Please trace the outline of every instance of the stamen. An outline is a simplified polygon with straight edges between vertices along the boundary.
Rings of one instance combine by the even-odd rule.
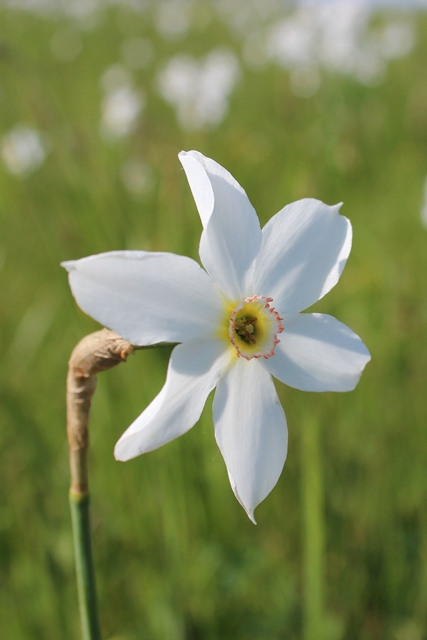
[[[244,316],[237,319],[234,323],[234,328],[238,336],[242,339],[249,344],[256,344],[257,340],[256,340],[254,323],[257,321],[257,317],[246,317]]]
[[[270,304],[274,299],[263,296],[253,296],[242,301],[232,312],[229,323],[229,339],[236,350],[238,356],[249,360],[253,358],[268,358],[274,355],[275,346],[281,341],[277,337],[283,330],[282,319]]]
[[[235,321],[235,328],[238,328],[250,325],[257,321],[257,317],[248,317],[250,318],[245,317],[241,317]]]

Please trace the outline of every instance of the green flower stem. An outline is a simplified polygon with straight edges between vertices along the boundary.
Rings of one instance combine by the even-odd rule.
[[[92,555],[89,508],[89,493],[83,494],[76,493],[70,490],[69,497],[73,529],[78,595],[83,640],[101,640],[101,635],[99,623],[94,568]]]
[[[307,416],[303,426],[302,449],[302,480],[303,502],[304,552],[304,640],[324,640],[324,595],[323,591],[324,579],[324,541],[323,490],[319,423],[315,416]]]

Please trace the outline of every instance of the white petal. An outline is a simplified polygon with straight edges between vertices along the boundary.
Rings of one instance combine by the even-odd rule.
[[[215,395],[213,406],[216,439],[227,466],[233,491],[251,519],[255,522],[253,513],[255,508],[270,492],[277,482],[285,462],[287,451],[287,431],[285,414],[281,406],[271,377],[258,360],[254,359],[248,361],[239,358],[237,363],[219,383]]]
[[[178,155],[180,161],[184,169],[198,210],[202,223],[203,227],[206,226],[212,213],[214,206],[214,196],[210,180],[204,167],[203,160],[209,160],[201,154],[195,151],[186,152],[182,150]],[[211,162],[215,165],[217,163]]]
[[[245,297],[245,277],[260,248],[262,237],[258,217],[245,192],[229,172],[214,161],[195,151],[181,152],[179,156],[190,184],[204,227],[200,244],[200,257],[205,267],[226,297],[235,300]]]
[[[69,272],[70,286],[78,304],[85,312],[102,324],[115,331],[135,345],[147,345],[162,342],[182,342],[198,335],[205,335],[216,326],[222,310],[222,300],[208,274],[194,261],[189,258],[167,253],[153,253],[138,251],[117,251],[97,255],[71,262],[61,263]]]
[[[224,344],[216,340],[201,339],[197,338],[176,347],[171,354],[166,382],[159,394],[145,410],[124,433],[116,444],[115,451],[116,459],[124,461],[155,449],[187,432],[199,419],[208,395],[215,386],[230,356],[224,349]]]
[[[287,206],[269,220],[263,229],[263,237],[262,246],[254,266],[254,289],[257,295],[267,295],[273,297],[275,309],[283,313],[295,313],[305,309],[324,296],[337,282],[342,272],[351,248],[352,231],[350,222],[338,213],[341,205],[329,206],[317,200],[311,199],[303,199]]]
[[[348,327],[329,315],[317,314],[298,314],[291,317],[285,317],[283,321],[284,331],[280,335],[280,343],[275,347],[275,356],[263,361],[264,365],[272,375],[289,386],[305,391],[350,391],[355,387],[365,366],[370,361],[370,354],[361,339]]]

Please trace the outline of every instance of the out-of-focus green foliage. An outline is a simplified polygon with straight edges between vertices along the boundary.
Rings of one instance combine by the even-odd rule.
[[[89,28],[78,31],[83,50],[74,60],[61,62],[51,55],[52,37],[65,23],[4,9],[0,11],[0,136],[20,123],[48,134],[50,151],[43,165],[29,176],[13,176],[0,166],[0,403],[0,635],[15,640],[69,640],[79,637],[69,508],[64,389],[68,356],[79,339],[99,327],[75,306],[60,261],[118,248],[173,251],[196,258],[201,227],[191,194],[176,153],[194,147],[227,167],[247,191],[263,223],[289,201],[312,196],[331,204],[344,200],[342,212],[352,220],[355,245],[339,285],[314,310],[332,314],[360,334],[372,352],[372,361],[353,394],[304,394],[277,384],[291,431],[288,459],[278,485],[257,511],[258,527],[251,523],[231,492],[225,467],[215,444],[209,401],[199,424],[190,433],[157,451],[124,464],[113,461],[114,442],[162,387],[170,350],[139,351],[128,363],[100,376],[91,422],[91,477],[94,549],[104,637],[126,640],[289,640],[302,638],[303,548],[301,433],[308,420],[318,420],[321,436],[325,530],[325,603],[329,640],[423,640],[427,626],[427,412],[425,396],[427,365],[427,233],[418,219],[427,167],[427,21],[417,17],[418,43],[410,56],[390,63],[384,82],[370,88],[345,77],[324,74],[321,89],[308,99],[291,94],[287,74],[274,64],[258,70],[245,69],[231,97],[228,115],[218,127],[192,132],[179,129],[174,112],[158,95],[155,76],[171,55],[181,50],[198,56],[221,44],[236,50],[234,36],[218,21],[201,19],[182,41],[162,40],[145,14],[118,7],[101,14]],[[151,41],[154,55],[147,67],[132,72],[136,86],[144,90],[146,104],[133,134],[112,142],[100,136],[101,75],[121,58],[123,40],[141,35]],[[131,159],[150,168],[147,188],[133,196],[122,181],[124,167]]]

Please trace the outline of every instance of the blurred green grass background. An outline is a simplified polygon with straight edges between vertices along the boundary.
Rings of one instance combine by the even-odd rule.
[[[289,421],[289,457],[277,486],[257,511],[258,527],[251,523],[231,492],[225,467],[215,443],[209,402],[198,425],[188,434],[157,451],[124,464],[113,461],[114,442],[163,385],[170,349],[139,352],[125,364],[101,376],[92,411],[90,462],[94,551],[104,638],[127,640],[273,640],[302,638],[307,625],[307,535],[319,540],[320,565],[324,566],[324,637],[330,640],[422,640],[427,638],[427,409],[425,397],[427,361],[427,232],[420,223],[423,185],[427,168],[427,18],[416,17],[417,43],[410,55],[390,63],[383,83],[367,87],[350,78],[323,72],[321,88],[309,99],[293,95],[286,71],[274,65],[244,70],[230,100],[228,115],[218,126],[189,131],[179,128],[173,109],[158,96],[155,79],[160,67],[179,50],[199,57],[219,45],[226,45],[239,54],[234,33],[217,19],[200,20],[181,41],[161,38],[148,13],[136,13],[124,6],[104,10],[91,25],[79,29],[82,52],[71,61],[60,61],[51,54],[52,36],[69,24],[59,16],[43,17],[0,7],[0,136],[20,123],[48,134],[50,150],[45,162],[30,175],[15,176],[0,166],[0,359],[0,635],[17,640],[75,639],[79,633],[71,533],[67,496],[69,479],[65,423],[65,382],[68,357],[80,338],[99,327],[75,306],[60,261],[116,249],[163,250],[196,258],[201,228],[191,193],[176,155],[182,149],[197,149],[229,169],[246,190],[263,224],[289,201],[312,196],[331,204],[344,200],[343,213],[353,222],[354,248],[339,285],[313,309],[333,315],[356,331],[370,348],[372,361],[352,394],[307,394],[276,384]],[[133,133],[115,141],[104,140],[99,131],[102,73],[121,60],[122,42],[131,35],[149,39],[155,53],[149,65],[132,71],[135,84],[144,89],[146,104]],[[131,194],[122,180],[123,167],[130,159],[149,167],[147,187]]]

